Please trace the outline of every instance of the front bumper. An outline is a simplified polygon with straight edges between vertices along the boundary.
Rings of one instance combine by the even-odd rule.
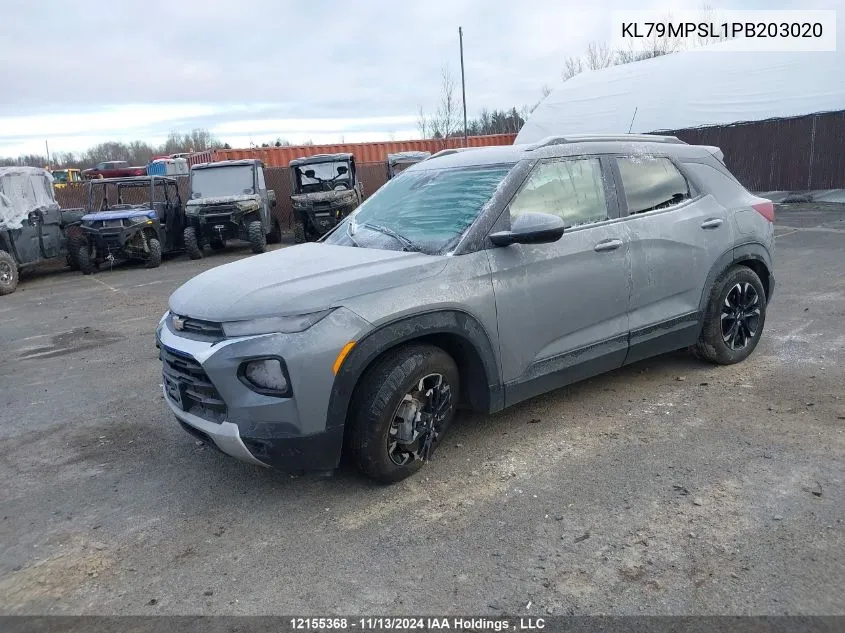
[[[203,336],[178,335],[171,327],[169,318],[163,321],[156,333],[163,361],[180,360],[185,372],[181,378],[174,368],[175,364],[164,365],[163,389],[166,402],[185,430],[220,449],[224,453],[247,462],[291,471],[330,470],[338,465],[343,439],[343,420],[327,420],[328,406],[334,381],[332,366],[341,348],[369,327],[368,323],[349,310],[338,309],[306,331],[294,334],[271,334],[216,340],[203,340]],[[238,378],[238,369],[245,360],[275,355],[284,359],[291,388],[291,397],[266,396],[252,390]]]

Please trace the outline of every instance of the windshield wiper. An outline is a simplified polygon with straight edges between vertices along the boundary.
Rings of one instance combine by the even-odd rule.
[[[403,250],[410,252],[422,252],[422,249],[412,241],[389,228],[384,226],[367,222],[361,225],[362,226],[384,234],[395,239],[403,245]]]
[[[353,236],[354,232],[353,227],[354,222],[350,218],[350,220],[346,225],[346,234],[347,236],[355,247],[360,247],[360,244],[355,240]]]

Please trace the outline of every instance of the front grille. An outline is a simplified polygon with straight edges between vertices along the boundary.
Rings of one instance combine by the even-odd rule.
[[[183,410],[188,411],[195,407],[199,407],[212,413],[212,415],[201,415],[201,417],[216,419],[221,422],[227,411],[225,403],[200,364],[192,357],[163,346],[160,347],[160,358],[163,364],[163,372],[167,390],[172,399],[177,400]]]
[[[224,338],[225,334],[223,330],[222,324],[214,322],[207,321],[186,317],[179,317],[182,321],[183,325],[181,329],[176,331],[205,336],[217,339]]]

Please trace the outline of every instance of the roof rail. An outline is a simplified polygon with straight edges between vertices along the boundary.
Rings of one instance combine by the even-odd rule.
[[[674,136],[642,134],[592,134],[588,135],[549,136],[527,146],[525,151],[533,151],[540,148],[549,146],[573,143],[594,142],[624,141],[633,142],[645,142],[675,144],[688,144]]]

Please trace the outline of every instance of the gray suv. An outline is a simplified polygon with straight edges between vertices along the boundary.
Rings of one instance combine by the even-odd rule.
[[[718,148],[688,145],[673,137],[631,136],[555,137],[533,144],[445,152],[411,167],[381,188],[318,243],[304,244],[234,262],[200,274],[175,291],[157,330],[167,403],[185,430],[236,458],[293,471],[334,469],[344,452],[366,474],[385,483],[408,477],[433,455],[459,407],[491,413],[550,390],[659,354],[688,346],[707,361],[726,365],[746,359],[760,339],[772,290],[773,204],[751,194],[727,171]]]

